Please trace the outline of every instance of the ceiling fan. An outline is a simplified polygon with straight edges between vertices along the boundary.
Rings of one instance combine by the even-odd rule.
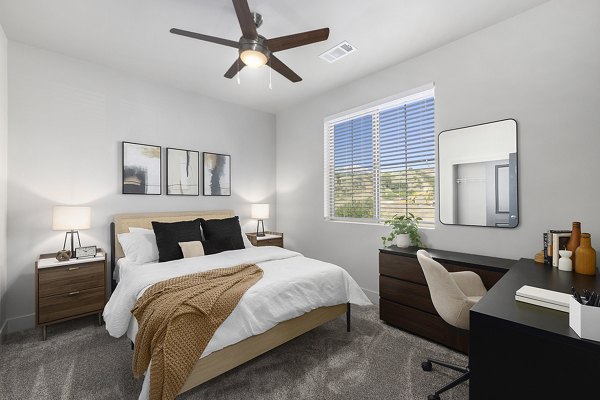
[[[249,8],[247,0],[232,0],[242,32],[242,36],[238,42],[230,40],[174,28],[170,30],[171,33],[236,48],[239,52],[239,57],[223,76],[230,79],[234,77],[244,66],[257,67],[267,64],[274,70],[293,82],[298,82],[303,79],[293,71],[272,53],[326,40],[329,35],[329,28],[321,29],[268,39],[258,34],[256,29],[262,25],[262,16],[257,13],[252,13]]]

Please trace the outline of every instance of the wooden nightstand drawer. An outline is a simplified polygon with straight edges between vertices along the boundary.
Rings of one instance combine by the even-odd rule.
[[[284,247],[283,238],[283,233],[270,231],[265,231],[266,236],[262,237],[257,237],[256,233],[246,233],[246,235],[250,241],[254,246],[271,246]]]
[[[258,246],[276,246],[283,247],[282,240],[281,238],[274,238],[276,239],[272,239],[258,240],[257,243]]]
[[[97,312],[104,307],[105,299],[105,291],[104,286],[97,288],[79,291],[75,291],[39,299],[38,320],[38,324],[59,320],[74,316],[93,312]]]
[[[91,263],[70,265],[58,267],[39,269],[39,297],[45,297],[60,294],[68,293],[101,287],[104,288],[104,274],[105,260]]]

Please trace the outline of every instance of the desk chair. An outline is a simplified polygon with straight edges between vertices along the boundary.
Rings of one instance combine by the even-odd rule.
[[[472,307],[487,292],[480,278],[476,273],[469,271],[454,272],[450,273],[428,253],[424,250],[419,250],[416,255],[423,270],[427,282],[434,307],[443,320],[453,326],[465,330],[469,330],[469,311]],[[469,367],[463,367],[433,359],[429,359],[421,364],[423,371],[431,371],[433,363],[462,373],[462,375],[434,393],[428,396],[428,400],[439,400],[442,393],[469,379],[470,374]]]

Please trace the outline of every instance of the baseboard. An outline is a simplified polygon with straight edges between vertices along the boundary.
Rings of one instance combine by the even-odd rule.
[[[25,330],[30,329],[35,327],[35,314],[31,314],[7,319],[5,323],[6,327],[6,333],[11,333]]]
[[[366,295],[369,299],[374,305],[378,305],[379,303],[379,293],[368,289],[362,288],[361,288]]]

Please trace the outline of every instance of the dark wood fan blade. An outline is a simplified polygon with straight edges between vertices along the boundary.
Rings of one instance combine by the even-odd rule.
[[[299,76],[287,66],[280,60],[272,54],[271,54],[269,63],[272,69],[276,71],[294,83],[302,80],[303,79]]]
[[[247,0],[233,0],[233,3],[238,20],[244,37],[250,39],[256,39],[258,36],[253,18],[248,5]]]
[[[239,43],[231,40],[216,37],[187,31],[175,28],[170,30],[171,33],[192,38],[210,42],[236,48],[239,48]]]
[[[245,64],[238,58],[233,64],[227,71],[224,75],[224,77],[231,79],[232,78],[240,71],[245,67]]]
[[[271,52],[275,52],[305,45],[322,41],[327,40],[329,35],[329,28],[325,28],[321,29],[315,30],[275,38],[266,40],[268,47]]]

